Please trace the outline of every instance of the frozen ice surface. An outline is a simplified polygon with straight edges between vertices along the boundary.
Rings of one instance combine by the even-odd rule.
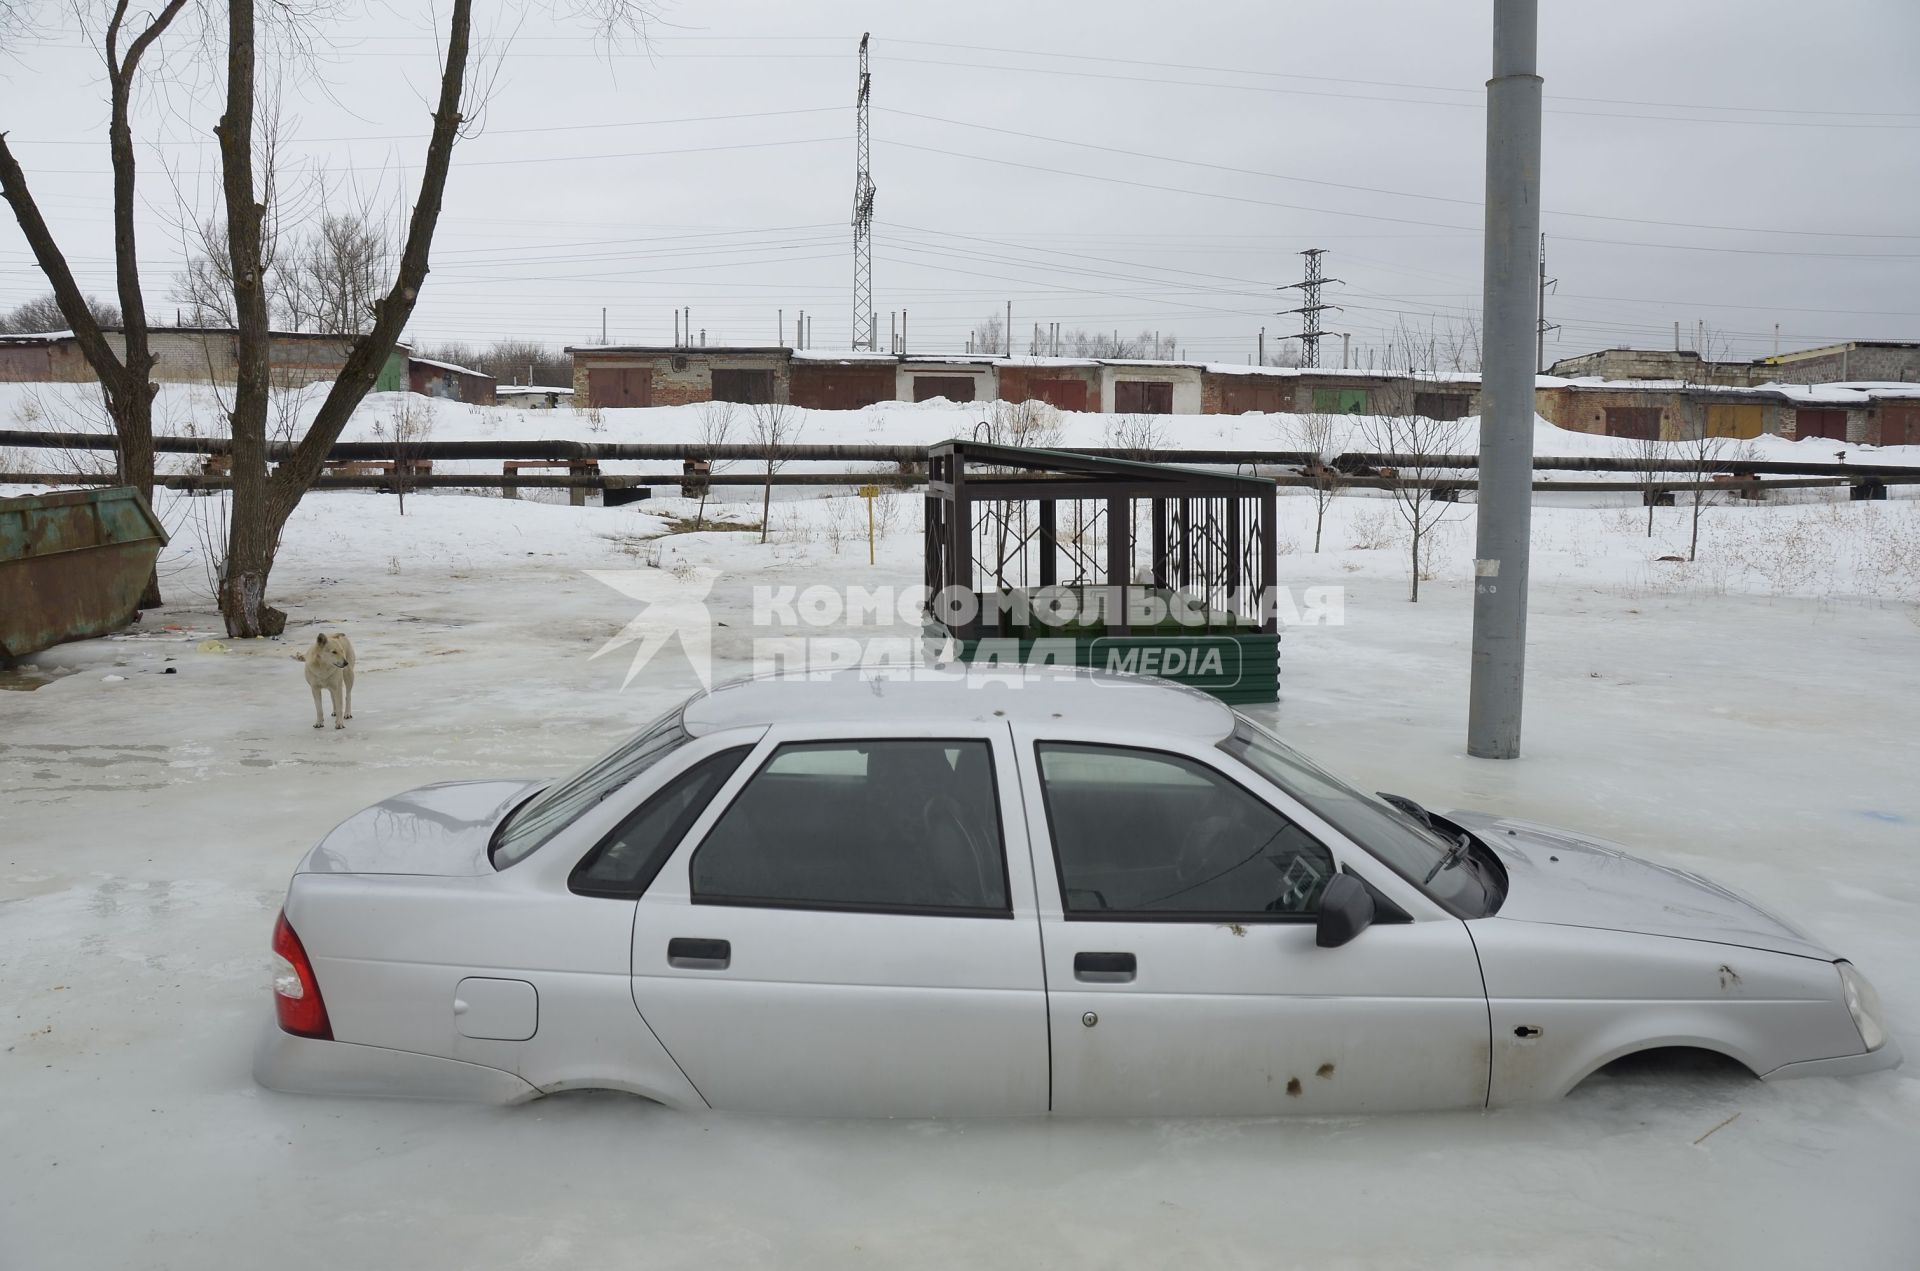
[[[515,1108],[287,1097],[251,1085],[249,1046],[268,1004],[268,936],[291,866],[316,836],[372,799],[431,780],[566,770],[694,686],[685,662],[664,654],[623,693],[624,657],[588,658],[632,613],[632,602],[582,572],[682,561],[724,570],[714,595],[721,674],[745,662],[754,583],[914,584],[920,559],[915,495],[868,568],[857,500],[794,499],[768,545],[728,532],[652,540],[685,502],[611,510],[421,494],[398,517],[390,497],[311,495],[289,529],[274,598],[294,615],[287,642],[216,641],[197,528],[217,500],[162,499],[175,539],[163,563],[170,604],[128,634],[37,654],[46,683],[0,696],[0,1264],[29,1271],[169,1267],[1401,1267],[1912,1267],[1920,1264],[1920,1070],[1766,1084],[1705,1074],[1598,1079],[1557,1105],[1483,1113],[1318,1121],[862,1123],[683,1115],[619,1095],[566,1095]],[[1653,541],[1638,510],[1538,508],[1525,759],[1500,765],[1463,757],[1472,521],[1446,526],[1416,609],[1383,499],[1337,500],[1323,554],[1311,555],[1311,501],[1284,498],[1284,583],[1346,587],[1345,625],[1293,629],[1283,641],[1283,702],[1257,714],[1332,767],[1431,804],[1500,809],[1597,833],[1740,888],[1838,946],[1876,982],[1906,1053],[1920,1055],[1920,635],[1913,570],[1919,503],[1712,508],[1697,566],[1654,559],[1684,548],[1684,510],[1661,509]],[[351,632],[362,663],[352,724],[316,733],[290,644],[319,626]]]

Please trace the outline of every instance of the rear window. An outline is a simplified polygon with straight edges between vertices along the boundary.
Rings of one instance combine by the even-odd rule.
[[[496,869],[504,869],[524,859],[580,816],[691,739],[682,724],[682,708],[676,708],[628,740],[573,775],[546,788],[509,814],[494,836],[490,857]]]

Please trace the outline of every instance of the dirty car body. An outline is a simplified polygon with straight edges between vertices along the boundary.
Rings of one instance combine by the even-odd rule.
[[[995,673],[746,680],[697,696],[569,779],[432,785],[379,803],[335,828],[298,865],[275,938],[277,1020],[263,1030],[254,1071],[278,1090],[517,1100],[575,1087],[626,1090],[674,1107],[815,1115],[1267,1115],[1475,1107],[1556,1098],[1614,1058],[1669,1046],[1715,1052],[1764,1077],[1865,1072],[1899,1062],[1870,986],[1832,951],[1729,890],[1580,836],[1487,815],[1442,815],[1352,789],[1213,699],[1157,681],[1031,670],[1014,682]]]

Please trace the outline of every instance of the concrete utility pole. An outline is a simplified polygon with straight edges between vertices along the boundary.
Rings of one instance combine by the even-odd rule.
[[[1493,64],[1488,93],[1483,310],[1487,332],[1483,376],[1468,751],[1474,757],[1510,759],[1520,755],[1529,561],[1536,343],[1542,81],[1536,72],[1537,0],[1494,0]]]

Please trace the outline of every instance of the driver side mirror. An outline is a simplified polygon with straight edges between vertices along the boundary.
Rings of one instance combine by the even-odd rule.
[[[1326,886],[1320,899],[1316,921],[1316,946],[1323,948],[1339,947],[1349,942],[1375,920],[1375,905],[1371,892],[1358,878],[1348,874],[1337,874]]]

